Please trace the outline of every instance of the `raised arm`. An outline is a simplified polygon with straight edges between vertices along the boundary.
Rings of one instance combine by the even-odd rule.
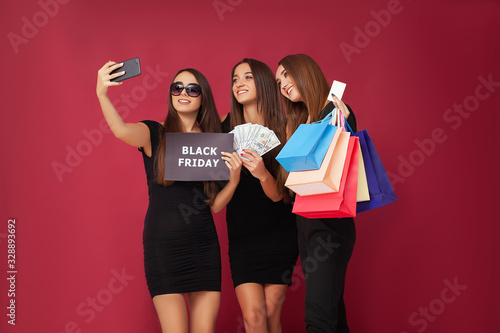
[[[119,114],[116,110],[107,94],[109,87],[121,85],[122,82],[111,82],[110,80],[124,74],[124,72],[120,72],[110,75],[110,72],[122,66],[122,64],[118,64],[109,60],[98,72],[96,92],[104,116],[113,134],[119,139],[135,147],[144,147],[145,151],[150,151],[151,144],[148,126],[143,123],[125,123]]]

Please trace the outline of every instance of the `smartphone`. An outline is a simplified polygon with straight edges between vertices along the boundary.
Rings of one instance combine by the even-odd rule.
[[[112,82],[118,82],[137,76],[141,74],[140,62],[138,57],[129,60],[123,61],[123,66],[116,69],[111,72],[110,74],[116,74],[114,73],[125,71],[123,75],[110,80]]]

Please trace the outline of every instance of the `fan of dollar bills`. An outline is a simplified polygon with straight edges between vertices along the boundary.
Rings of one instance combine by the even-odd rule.
[[[237,125],[230,133],[234,134],[233,148],[240,156],[244,149],[250,149],[256,152],[261,156],[281,144],[281,143],[273,131],[266,127],[256,124],[246,123],[248,124]]]

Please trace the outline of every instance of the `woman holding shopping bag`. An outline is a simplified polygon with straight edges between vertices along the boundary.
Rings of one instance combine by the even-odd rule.
[[[246,332],[267,332],[276,333],[281,332],[280,315],[287,287],[292,283],[292,273],[298,257],[297,232],[295,220],[287,191],[284,185],[287,174],[275,158],[286,141],[286,119],[272,70],[265,63],[252,59],[244,59],[233,67],[231,75],[232,84],[231,103],[231,111],[223,121],[223,132],[229,132],[237,126],[248,123],[258,124],[273,130],[282,144],[262,156],[251,150],[245,150],[240,182],[227,208],[226,216],[229,242],[229,256],[234,287],[237,298],[241,308]]]
[[[305,320],[307,332],[349,332],[343,295],[346,271],[354,246],[356,232],[353,218],[336,218],[310,219],[296,215],[297,222],[300,256],[306,283],[305,310]],[[288,118],[287,133],[290,137],[300,124],[314,122],[324,118],[336,107],[340,110],[354,132],[357,130],[355,117],[350,107],[334,96],[334,102],[330,102],[327,98],[330,90],[330,86],[319,66],[310,56],[303,54],[293,54],[282,59],[276,72],[277,83],[284,101]]]

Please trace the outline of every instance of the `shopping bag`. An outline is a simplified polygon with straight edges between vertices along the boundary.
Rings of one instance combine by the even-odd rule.
[[[294,171],[302,171],[319,169],[329,147],[336,130],[336,126],[330,125],[329,122],[332,116],[330,112],[323,120],[309,124],[301,124],[290,138],[275,159],[289,172]]]
[[[368,201],[370,199],[367,181],[364,165],[361,149],[362,148],[358,147],[359,154],[358,171],[358,177],[357,198],[356,202]],[[332,118],[331,124],[339,127],[343,131],[347,131],[346,126],[350,130],[351,134],[353,132],[342,113],[338,108],[334,108],[334,115]]]
[[[359,153],[358,174],[357,198],[357,202],[361,202],[370,200],[370,198],[366,174],[361,147],[358,148]]]
[[[356,216],[356,204],[358,172],[359,155],[359,139],[356,137],[350,137],[339,191],[334,193],[306,196],[296,195],[292,212],[298,215],[308,218],[327,218],[350,217]]]
[[[339,192],[341,178],[344,167],[350,135],[342,131],[338,127],[320,168],[315,170],[290,172],[285,185],[294,192],[302,196],[315,195],[319,194]]]
[[[370,199],[371,200],[357,203],[357,212],[358,213],[377,208],[398,200],[394,190],[380,158],[370,137],[367,131],[365,130],[352,134],[359,138],[367,180]]]

